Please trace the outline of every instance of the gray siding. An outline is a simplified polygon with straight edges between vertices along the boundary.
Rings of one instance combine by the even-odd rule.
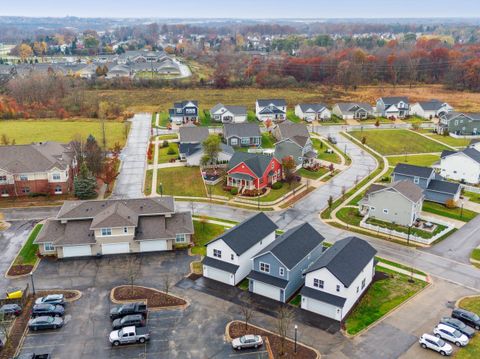
[[[467,135],[478,134],[480,131],[480,121],[472,120],[462,116],[459,116],[458,118],[450,120],[448,124],[448,129],[449,133],[453,133],[459,135]]]
[[[402,181],[403,180],[407,180],[413,182],[414,182],[414,177],[410,176],[406,176],[401,174],[393,174],[392,178],[392,182]],[[416,183],[419,187],[425,190],[427,188],[429,181],[428,179],[419,177],[419,183]]]
[[[448,194],[431,191],[428,190],[424,192],[426,200],[442,204],[445,204],[447,200],[453,199],[453,197],[452,196]]]

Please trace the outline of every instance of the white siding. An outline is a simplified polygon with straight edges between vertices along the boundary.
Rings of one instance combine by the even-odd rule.
[[[456,153],[458,154],[453,154],[445,158],[441,159],[440,168],[441,169],[440,173],[443,178],[459,181],[464,180],[465,182],[473,184],[478,184],[480,175],[480,164],[469,157],[461,153]]]
[[[333,305],[323,302],[310,298],[306,297],[302,297],[301,304],[301,308],[305,310],[309,311],[340,321],[341,319],[341,313],[342,309]]]
[[[257,281],[253,281],[253,292],[260,295],[279,301],[280,301],[280,289],[277,287]]]
[[[148,241],[141,241],[140,244],[140,252],[161,251],[169,250],[168,249],[167,240],[152,240]]]
[[[92,254],[90,245],[80,245],[78,246],[64,246],[63,249],[63,257],[65,258],[72,257],[91,256]]]

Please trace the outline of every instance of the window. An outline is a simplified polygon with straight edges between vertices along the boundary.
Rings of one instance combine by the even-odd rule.
[[[213,251],[213,255],[214,257],[221,258],[221,250],[214,249]]]
[[[285,268],[281,267],[279,269],[279,274],[280,276],[284,276],[284,269]]]
[[[336,285],[336,291],[339,292],[340,292],[340,285]]]
[[[234,254],[231,254],[231,260],[233,261],[235,257],[234,258]]]
[[[59,185],[55,186],[55,190],[54,188],[55,193],[60,194],[62,193],[62,187]]]
[[[260,262],[260,271],[267,273],[270,273],[270,265],[266,263]]]
[[[246,145],[250,144],[250,140],[247,136],[247,138],[242,138],[241,141],[242,144]]]
[[[30,187],[22,187],[21,191],[23,192],[21,193],[30,193]]]
[[[375,211],[375,207],[370,207],[370,211],[373,212]]]
[[[54,173],[52,176],[53,180],[60,180],[61,178],[60,174],[58,173]]]
[[[126,234],[128,234],[128,227],[124,227],[123,229],[123,233]]]
[[[359,286],[357,286],[356,289],[356,293],[359,293]]]
[[[417,184],[419,183],[419,177],[416,177],[415,175],[414,179],[414,183]]]
[[[388,214],[389,212],[389,210],[387,209],[383,209],[383,213]]]
[[[232,146],[234,146],[238,145],[238,139],[236,138],[232,138],[231,141],[230,140]]]
[[[185,234],[176,234],[175,241],[177,243],[184,243],[186,241]]]
[[[4,189],[1,189],[0,194],[4,196],[8,196],[9,194],[8,190],[6,188],[2,188]]]
[[[52,243],[44,243],[44,251],[54,251],[54,247]]]
[[[28,176],[26,175],[20,175],[20,181],[28,181]]]
[[[111,236],[112,234],[112,229],[110,228],[102,228],[101,231],[101,235],[104,236]]]
[[[323,289],[324,287],[324,281],[322,280],[320,280],[316,278],[314,278],[313,282],[313,286],[319,288]]]
[[[364,289],[366,284],[366,279],[363,279],[361,284],[361,288]]]
[[[2,175],[1,177],[0,175],[0,182],[5,182],[7,180],[7,176],[6,175]]]

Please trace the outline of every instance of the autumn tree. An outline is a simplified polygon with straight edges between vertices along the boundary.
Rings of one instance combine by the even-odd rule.
[[[282,159],[282,164],[285,180],[289,185],[290,187],[293,182],[295,178],[294,171],[295,173],[296,166],[295,162],[292,156],[287,156]]]
[[[23,43],[19,46],[18,50],[18,54],[20,58],[24,61],[28,58],[29,58],[33,55],[33,51],[30,45]]]
[[[214,164],[217,163],[219,154],[221,149],[220,148],[221,141],[219,136],[212,134],[214,135],[210,135],[203,141],[202,145],[205,156],[207,156],[210,162]]]
[[[118,176],[119,175],[118,168],[119,159],[117,157],[113,157],[105,160],[103,166],[102,174],[101,174],[100,178],[107,186],[107,192],[110,188],[110,186],[115,180]]]

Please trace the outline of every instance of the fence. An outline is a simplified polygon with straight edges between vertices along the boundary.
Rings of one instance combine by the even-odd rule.
[[[253,205],[257,206],[260,202],[260,206],[270,206],[275,205],[290,197],[294,195],[297,195],[303,193],[307,188],[306,184],[301,184],[300,186],[291,191],[287,193],[281,197],[273,201],[267,202],[259,201],[258,199],[250,200],[245,198],[237,197],[234,200],[234,202]]]
[[[24,288],[20,288],[23,292],[23,294],[21,298],[15,299],[4,298],[0,298],[0,307],[6,304],[17,304],[21,306],[22,308],[24,307],[29,295],[29,285],[28,282]]]
[[[464,184],[461,184],[462,189],[464,189],[466,191],[476,193],[480,193],[480,187],[477,187]]]

